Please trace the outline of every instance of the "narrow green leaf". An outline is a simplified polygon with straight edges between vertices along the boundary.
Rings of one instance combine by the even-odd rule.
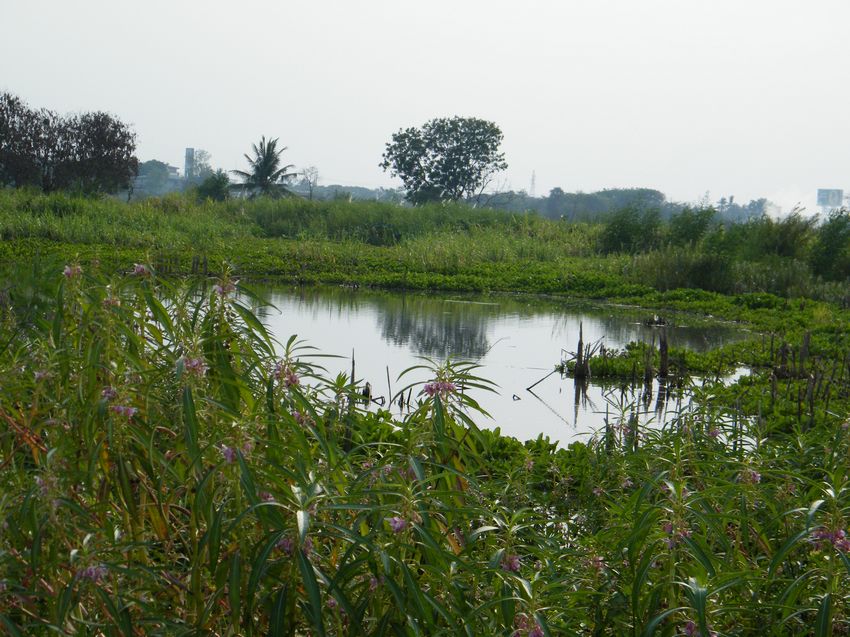
[[[832,609],[832,603],[831,594],[827,593],[823,598],[820,605],[816,619],[815,626],[815,637],[829,637],[832,632],[832,623],[831,619]]]
[[[312,565],[302,550],[296,550],[295,553],[302,576],[304,586],[308,596],[308,607],[312,625],[322,637],[326,634],[324,625],[320,591],[313,567]]]

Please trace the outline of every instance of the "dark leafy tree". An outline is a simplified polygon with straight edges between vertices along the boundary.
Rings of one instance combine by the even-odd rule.
[[[140,163],[138,171],[138,175],[139,179],[136,188],[146,194],[159,195],[166,193],[169,188],[169,169],[167,163],[154,159]]]
[[[230,194],[231,184],[230,180],[226,172],[222,170],[218,170],[205,178],[196,188],[196,194],[199,200],[204,200],[223,201],[229,198]]]
[[[827,218],[817,229],[815,239],[811,249],[809,261],[814,272],[825,278],[835,280],[846,279],[850,274],[850,211],[845,209],[831,211]]]
[[[128,187],[138,168],[138,162],[134,155],[135,147],[135,135],[126,125],[110,115],[102,112],[87,113],[64,118],[47,109],[33,110],[13,94],[3,93],[0,97],[0,183],[15,186],[35,186],[47,191],[61,189],[76,190],[89,193],[112,192]]]
[[[454,117],[433,119],[426,123],[420,128],[406,128],[393,134],[391,142],[387,143],[380,167],[403,180],[408,200],[415,204],[420,204],[433,201],[472,199],[477,201],[495,174],[507,168],[503,153],[499,149],[503,136],[497,125],[491,122],[475,118]]]
[[[288,171],[292,169],[293,165],[282,165],[281,156],[287,147],[278,148],[278,138],[267,140],[263,136],[259,144],[253,144],[253,156],[246,154],[244,155],[250,166],[248,171],[236,170],[230,171],[244,181],[237,185],[252,196],[262,195],[276,197],[292,194],[287,185],[290,180],[295,177],[297,173]]]
[[[66,120],[64,127],[69,139],[71,157],[68,167],[68,174],[61,180],[60,187],[80,190],[87,193],[112,192],[128,188],[131,180],[138,170],[138,161],[134,154],[135,150],[135,134],[122,122],[105,112],[92,112]]]

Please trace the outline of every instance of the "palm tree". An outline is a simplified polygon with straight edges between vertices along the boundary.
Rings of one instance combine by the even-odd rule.
[[[286,186],[286,182],[298,173],[292,172],[286,172],[295,166],[291,165],[281,166],[281,155],[287,147],[277,148],[278,138],[267,140],[263,136],[259,144],[253,144],[253,152],[254,156],[244,155],[250,166],[248,171],[235,170],[230,171],[244,181],[239,186],[244,190],[250,192],[250,196],[265,195],[274,197],[293,194]]]

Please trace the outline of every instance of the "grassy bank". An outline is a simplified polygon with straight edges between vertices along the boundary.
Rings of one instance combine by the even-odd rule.
[[[237,298],[229,278],[206,286],[160,281],[142,266],[129,278],[71,264],[65,274],[40,274],[40,299],[27,307],[17,288],[7,296],[0,325],[0,446],[1,452],[0,623],[9,634],[541,635],[826,634],[849,626],[850,434],[841,415],[849,409],[845,369],[814,388],[815,419],[796,413],[799,390],[812,380],[803,376],[783,378],[771,400],[759,378],[728,388],[713,384],[697,390],[700,407],[659,430],[635,430],[626,413],[616,414],[600,439],[558,450],[542,439],[524,444],[475,428],[475,397],[488,388],[469,366],[451,365],[432,370],[433,380],[414,389],[415,407],[403,418],[363,412],[352,399],[351,378],[328,379],[293,342],[276,352],[263,328]],[[824,330],[811,338],[808,350],[840,353]],[[762,401],[760,418],[746,418],[727,404]]]

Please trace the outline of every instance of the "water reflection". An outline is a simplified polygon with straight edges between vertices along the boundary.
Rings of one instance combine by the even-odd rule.
[[[636,309],[568,304],[559,300],[524,297],[482,297],[393,293],[335,288],[270,288],[264,291],[278,309],[267,312],[265,319],[278,340],[284,343],[291,334],[297,334],[324,353],[345,356],[349,361],[325,365],[332,374],[349,371],[352,353],[356,358],[358,381],[370,381],[375,395],[389,395],[403,383],[428,380],[426,372],[398,381],[398,372],[420,362],[416,357],[425,356],[441,362],[448,357],[481,362],[481,375],[498,384],[500,394],[475,396],[494,418],[481,426],[501,427],[504,432],[527,440],[541,433],[563,442],[603,427],[605,423],[633,416],[641,423],[663,422],[673,410],[681,408],[681,392],[657,384],[632,388],[578,384],[555,374],[533,388],[533,392],[525,391],[560,362],[562,349],[575,350],[580,323],[587,343],[603,338],[607,348],[621,348],[631,341],[653,339],[653,329],[642,324],[647,313]],[[730,325],[688,323],[667,328],[670,345],[705,350],[744,336]]]
[[[492,309],[493,306],[469,303],[451,302],[426,297],[402,295],[398,298],[384,299],[378,321],[382,336],[389,342],[399,346],[408,346],[420,355],[443,360],[450,357],[477,360],[483,357],[491,347],[487,335],[488,323],[492,316],[485,308]]]

